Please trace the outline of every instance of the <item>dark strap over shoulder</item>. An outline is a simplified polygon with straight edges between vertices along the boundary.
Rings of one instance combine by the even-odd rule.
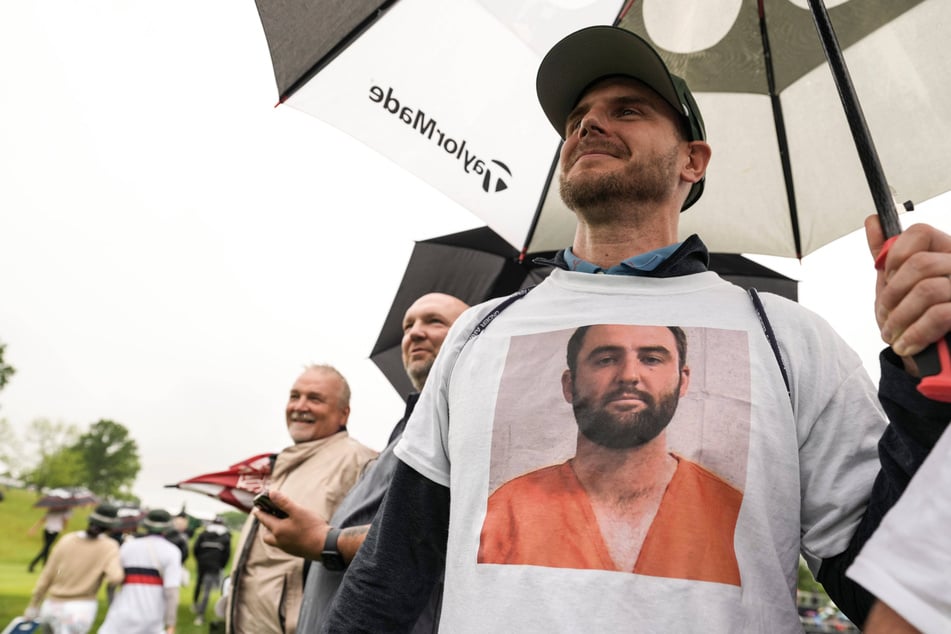
[[[531,286],[522,289],[505,299],[488,313],[479,323],[470,334],[467,339],[466,343],[477,336],[503,311],[516,301],[523,297],[536,286]]]
[[[748,293],[758,316],[765,335],[773,352],[783,379],[788,397],[792,399],[788,376],[775,335],[756,288],[748,288]],[[468,337],[466,343],[481,334],[496,317],[503,311],[516,301],[524,297],[535,286],[530,286],[519,291],[505,299],[487,314],[472,331]]]
[[[756,288],[749,288],[747,290],[758,316],[765,335],[774,354],[784,382],[788,397],[792,400],[789,381],[786,369],[781,355],[776,337]]]

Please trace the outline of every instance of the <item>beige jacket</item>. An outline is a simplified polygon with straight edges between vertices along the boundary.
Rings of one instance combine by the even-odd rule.
[[[38,607],[45,597],[60,600],[95,599],[104,578],[109,584],[119,584],[125,576],[119,560],[119,547],[116,541],[104,534],[91,538],[87,537],[84,530],[65,534],[52,550],[33,591],[30,606]]]
[[[228,621],[226,630],[231,634],[293,634],[296,629],[302,597],[304,577],[304,560],[290,555],[263,542],[256,520],[250,515],[244,526],[235,551],[238,555],[231,577],[231,590],[226,616]],[[268,488],[283,491],[298,503],[304,505],[325,519],[329,518],[358,478],[368,461],[376,456],[377,452],[352,439],[345,430],[326,438],[288,447],[278,455]]]

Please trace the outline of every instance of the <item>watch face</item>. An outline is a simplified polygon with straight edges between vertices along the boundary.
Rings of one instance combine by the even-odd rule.
[[[335,551],[325,551],[321,553],[321,562],[326,569],[334,571],[340,571],[346,569],[346,564],[341,554]]]

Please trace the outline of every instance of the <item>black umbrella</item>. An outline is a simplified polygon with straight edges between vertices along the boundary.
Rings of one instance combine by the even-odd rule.
[[[99,500],[92,492],[84,488],[56,488],[50,490],[36,501],[33,506],[37,508],[60,509],[67,509],[87,505],[96,504]]]
[[[403,399],[414,390],[403,368],[400,346],[404,313],[418,297],[431,292],[441,292],[453,295],[472,305],[497,297],[508,295],[522,288],[537,284],[547,276],[552,267],[531,261],[537,257],[551,257],[553,252],[537,253],[520,259],[518,251],[487,226],[416,242],[404,275],[370,356]],[[709,267],[738,286],[776,293],[797,301],[797,282],[747,258],[734,254],[712,253]]]

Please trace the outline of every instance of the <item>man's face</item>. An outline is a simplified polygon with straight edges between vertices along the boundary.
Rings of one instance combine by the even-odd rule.
[[[560,193],[568,207],[576,211],[599,207],[616,199],[624,203],[657,202],[667,199],[680,183],[680,166],[688,155],[688,146],[678,128],[678,118],[672,107],[658,94],[637,80],[623,77],[614,77],[599,81],[584,94],[566,122],[566,139],[561,151]]]
[[[565,399],[572,404],[579,429],[586,438],[599,445],[613,449],[626,449],[640,446],[655,438],[668,425],[676,410],[679,398],[686,393],[689,383],[689,367],[679,368],[678,349],[673,333],[665,327],[618,325],[590,326],[580,347],[574,377],[567,369],[562,375],[562,386]]]
[[[432,293],[420,297],[405,313],[403,323],[403,334],[401,346],[403,364],[408,376],[416,389],[421,390],[440,348],[451,325],[468,306],[460,300],[452,296],[439,293]]]
[[[346,425],[349,413],[349,407],[342,407],[340,401],[342,383],[338,376],[332,372],[315,369],[308,369],[296,380],[290,391],[289,398],[286,408],[286,421],[288,432],[295,444],[316,440],[330,436]]]

